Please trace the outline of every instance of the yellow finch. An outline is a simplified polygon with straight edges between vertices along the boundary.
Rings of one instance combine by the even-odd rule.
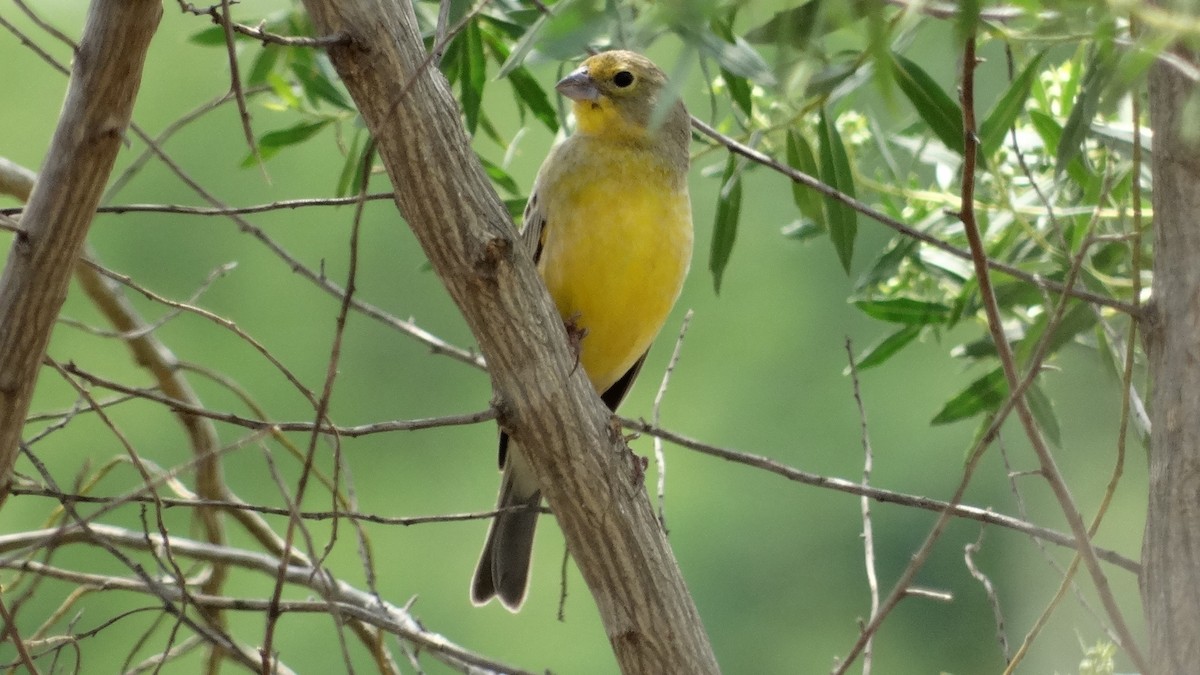
[[[630,51],[610,51],[590,57],[556,85],[557,91],[573,101],[576,132],[552,150],[539,171],[525,211],[522,241],[532,255],[561,316],[583,336],[579,343],[579,363],[609,408],[615,409],[630,387],[679,294],[690,263],[693,239],[690,203],[686,183],[689,160],[690,118],[682,102],[670,103],[661,121],[651,123],[667,85],[665,74],[648,59]],[[503,476],[497,508],[521,507],[498,514],[491,525],[472,584],[471,601],[481,605],[496,596],[506,608],[516,612],[525,598],[540,493],[534,475],[517,445],[502,432],[498,449]]]

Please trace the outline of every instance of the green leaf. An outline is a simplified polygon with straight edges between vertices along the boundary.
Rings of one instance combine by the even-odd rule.
[[[503,200],[505,206],[509,213],[510,217],[514,219],[514,221],[522,217],[527,201],[527,197],[521,196],[523,197],[508,198]]]
[[[682,38],[716,60],[723,70],[765,85],[775,84],[775,78],[766,62],[754,49],[750,44],[740,37],[732,36],[733,42],[728,42],[709,30],[681,26],[676,28]]]
[[[853,76],[861,72],[855,62],[836,62],[825,66],[814,74],[808,81],[804,94],[808,97],[823,97],[827,96]]]
[[[486,83],[486,63],[484,55],[481,32],[476,21],[471,20],[467,25],[463,33],[457,41],[462,51],[460,61],[460,72],[461,104],[468,133],[474,135],[478,127],[483,90]]]
[[[980,144],[983,155],[990,157],[1001,147],[1009,130],[1025,107],[1033,81],[1037,77],[1044,52],[1035,57],[1010,84],[1008,88],[989,113],[980,126]]]
[[[788,165],[810,176],[817,177],[820,172],[810,144],[798,130],[790,129],[786,137],[786,158]],[[822,203],[822,195],[809,187],[793,181],[791,187],[794,204],[803,216],[823,231],[826,227]]]
[[[527,69],[521,65],[508,72],[507,78],[513,89],[517,101],[522,110],[527,109],[552,132],[557,132],[559,127],[557,113],[546,92]],[[503,63],[509,58],[510,52],[503,39],[480,26],[483,40],[497,62]],[[489,19],[489,23],[494,24],[494,20]]]
[[[747,117],[752,117],[752,87],[745,76],[733,72],[723,65],[720,69],[721,76],[728,88],[731,98]],[[734,20],[736,12],[736,6],[728,13],[723,21],[714,19],[711,23],[714,33],[722,38],[728,44],[737,45],[737,37],[733,34],[731,25]],[[757,54],[751,49],[751,53],[757,58]],[[765,63],[761,64],[765,67]]]
[[[856,307],[871,317],[889,322],[920,326],[943,324],[948,318],[952,309],[945,304],[902,297],[877,300],[860,300],[852,302]]]
[[[1028,113],[1034,128],[1042,139],[1044,146],[1048,148],[1061,148],[1061,139],[1063,135],[1063,129],[1053,117],[1038,110],[1030,109]],[[1083,164],[1078,152],[1067,164],[1065,169],[1067,174],[1076,184],[1081,186],[1086,185],[1091,181],[1091,174]]]
[[[520,67],[511,71],[508,78],[519,102],[528,107],[535,117],[552,132],[557,132],[559,128],[557,113],[546,92],[526,68]]]
[[[1108,242],[1097,249],[1091,256],[1091,264],[1097,271],[1110,276],[1118,274],[1120,270],[1129,260],[1129,246],[1122,242]]]
[[[918,114],[945,146],[961,155],[964,151],[964,135],[962,123],[962,113],[957,103],[922,69],[915,63],[899,54],[893,53],[893,64],[897,84],[916,110]]]
[[[504,34],[508,41],[516,41],[522,38],[533,23],[544,14],[534,6],[527,9],[516,9],[511,4],[499,9],[494,6],[485,6],[479,11],[478,16]]]
[[[197,32],[188,37],[188,41],[194,44],[205,46],[224,46],[226,43],[226,37],[224,27],[220,25],[214,25]],[[235,38],[239,34],[235,34]]]
[[[1045,394],[1039,386],[1035,383],[1026,390],[1025,399],[1034,417],[1044,434],[1055,446],[1061,446],[1061,432],[1051,399]]]
[[[344,110],[354,110],[353,106],[327,76],[311,64],[292,63],[290,68],[299,82],[309,102],[315,106],[322,100]]]
[[[335,193],[339,198],[360,191],[362,184],[364,159],[363,150],[359,145],[364,134],[364,130],[360,128],[355,130],[344,164],[337,183]]]
[[[967,419],[981,413],[997,409],[1005,400],[1008,394],[1008,387],[1002,368],[997,368],[973,382],[965,389],[948,401],[932,420],[930,424],[939,425]]]
[[[1113,53],[1111,40],[1098,39],[1097,44],[1089,54],[1089,61],[1078,95],[1075,99],[1070,113],[1062,128],[1062,135],[1057,147],[1056,158],[1056,173],[1061,173],[1070,161],[1081,155],[1083,143],[1089,131],[1091,122],[1098,112],[1102,94],[1109,85],[1115,73],[1116,59]]]
[[[788,224],[781,227],[781,235],[787,238],[799,241],[804,241],[824,235],[826,231],[824,227],[810,220],[804,219],[797,219]]]
[[[271,71],[267,73],[266,80],[276,97],[278,97],[283,106],[288,109],[297,110],[301,107],[301,100],[295,95],[291,83],[283,76],[277,72]]]
[[[811,0],[798,6],[775,13],[767,22],[748,31],[745,35],[745,39],[755,44],[785,44],[797,49],[804,49],[810,46],[810,40],[816,27],[821,3],[819,0]]]
[[[748,118],[752,115],[752,88],[747,79],[743,77],[736,75],[723,68],[721,68],[721,75],[729,89],[730,94],[732,99]]]
[[[851,197],[855,196],[855,191],[853,175],[844,145],[835,125],[829,121],[826,110],[822,109],[819,116],[818,132],[820,137],[819,149],[821,181]],[[847,205],[830,197],[823,197],[831,240],[844,270],[849,274],[857,230],[857,213]]]
[[[320,131],[331,123],[333,119],[325,119],[315,122],[300,123],[291,127],[266,133],[258,141],[258,149],[262,159],[266,160],[278,153],[283,148],[303,142]],[[256,162],[256,158],[251,154],[243,160],[241,167],[253,166]]]
[[[1091,329],[1098,320],[1096,314],[1088,303],[1072,301],[1070,308],[1065,311],[1061,320],[1057,325],[1047,344],[1045,352],[1047,356],[1055,353],[1068,344],[1080,333]],[[1050,318],[1050,314],[1042,313],[1027,330],[1016,351],[1017,362],[1023,365],[1028,363],[1038,342],[1042,340]]]
[[[559,10],[571,1],[566,0],[556,4],[555,8],[537,18],[513,47],[508,58],[501,66],[497,78],[505,78],[514,70],[522,65],[526,56],[532,49],[542,30],[555,10]]]
[[[599,35],[607,36],[612,24],[603,7],[591,2],[580,2],[576,0],[560,0],[550,6],[550,11],[537,18],[512,49],[510,56],[501,67],[497,77],[504,78],[515,68],[522,65],[529,52],[536,46],[541,53],[555,59],[567,59],[578,55]]]
[[[865,370],[883,364],[921,334],[922,326],[918,324],[911,324],[903,327],[880,341],[868,349],[856,359],[856,366],[858,370]]]
[[[253,61],[251,68],[246,80],[247,85],[252,86],[262,85],[267,82],[268,75],[272,72],[281,55],[285,53],[284,46],[273,44],[264,45]]]
[[[906,237],[896,237],[876,257],[869,265],[867,270],[861,274],[855,285],[855,292],[865,296],[870,296],[876,287],[892,288],[895,280],[899,275],[902,264],[906,261],[914,262],[919,260],[919,256],[914,255],[918,250],[919,241]]]
[[[477,155],[491,181],[511,194],[520,194],[520,190],[515,180],[502,168],[480,155]]]
[[[736,238],[741,208],[742,188],[741,177],[736,156],[731,153],[728,158],[722,178],[721,189],[718,197],[710,255],[709,268],[713,276],[714,292],[719,294],[723,275],[729,260]]]

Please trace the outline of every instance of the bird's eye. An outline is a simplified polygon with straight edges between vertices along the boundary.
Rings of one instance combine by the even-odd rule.
[[[623,88],[630,86],[633,82],[635,78],[634,78],[633,74],[628,71],[618,71],[613,77],[613,81],[616,86]]]

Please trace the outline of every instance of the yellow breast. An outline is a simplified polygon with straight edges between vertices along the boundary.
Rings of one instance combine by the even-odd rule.
[[[690,204],[684,178],[672,174],[637,147],[592,147],[583,139],[554,158],[560,165],[543,172],[539,193],[546,222],[539,269],[562,317],[587,331],[580,345],[580,362],[597,391],[603,392],[624,374],[649,347],[677,299],[690,263],[693,239]]]

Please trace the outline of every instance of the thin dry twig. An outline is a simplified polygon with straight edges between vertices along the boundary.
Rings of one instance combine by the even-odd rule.
[[[1076,548],[1076,543],[1071,536],[990,510],[961,504],[962,493],[955,499],[945,501],[887,490],[853,481],[806,472],[783,464],[771,458],[707,444],[669,430],[655,427],[644,421],[618,417],[623,427],[648,435],[661,436],[664,440],[698,452],[773,473],[789,480],[820,488],[825,488],[858,496],[865,496],[882,503],[890,503],[945,514],[946,518],[955,517],[1000,526],[1068,548]],[[1134,574],[1141,572],[1139,562],[1110,550],[1096,547],[1097,554],[1105,561]],[[989,442],[1011,409],[1011,401],[1001,408],[984,437]],[[972,454],[979,454],[981,448],[977,447]],[[1019,391],[1029,386],[1027,381]],[[965,492],[965,485],[960,485],[961,491]]]
[[[979,535],[976,541],[968,544],[964,547],[964,562],[971,576],[977,580],[983,588],[992,611],[996,627],[996,632],[1001,651],[1006,664],[1010,663],[1011,659],[1010,649],[1006,633],[1004,616],[1000,604],[999,598],[991,581],[984,573],[979,570],[974,560],[974,556],[981,548],[985,530],[981,527]]]
[[[874,542],[869,498],[864,494],[860,499],[860,507],[863,526],[862,534],[864,549],[864,559],[867,582],[870,598],[870,613],[868,619],[873,619],[879,610],[879,588],[876,572]],[[862,478],[862,486],[868,487],[873,467],[873,451],[870,438],[866,412],[861,393],[856,362],[853,354],[852,341],[848,336],[844,344],[848,359],[853,393],[859,415],[861,438],[864,456]],[[871,671],[873,649],[873,640],[868,640],[863,649],[863,675],[869,675]]]
[[[306,588],[335,603],[340,613],[396,635],[430,653],[437,659],[454,667],[475,666],[487,672],[529,673],[480,656],[427,629],[405,609],[380,600],[377,596],[357,589],[347,583],[330,579],[314,567],[293,564],[286,567],[285,582]],[[56,568],[34,561],[10,557],[0,559],[0,567],[53,576],[78,583],[152,594],[174,603],[187,592],[189,600],[199,606],[264,613],[272,606],[269,599],[236,599],[189,593],[176,586],[157,584],[150,578],[131,579],[107,575],[99,575]],[[0,536],[0,550],[20,550],[23,546],[33,546],[52,537],[58,545],[81,543],[140,551],[151,551],[163,545],[160,535],[105,525],[69,525],[59,528]],[[177,555],[209,563],[221,562],[230,566],[274,575],[279,561],[271,555],[225,546],[217,546],[172,535],[171,543]],[[327,600],[309,601],[281,601],[278,611],[329,612]]]
[[[666,394],[672,374],[679,360],[684,340],[694,313],[690,308],[684,315],[672,354],[665,369],[659,388],[653,401],[651,419],[654,426],[660,426],[661,406]],[[653,436],[653,446],[656,463],[658,511],[658,518],[664,533],[669,533],[665,518],[665,504],[666,460],[661,437]]]
[[[228,15],[223,4],[200,8],[188,2],[179,2],[182,11],[197,16],[209,16],[215,25],[226,25],[234,32],[260,41],[265,45],[272,44],[289,47],[322,48],[350,43],[350,36],[343,34],[310,37],[306,36],[284,36],[264,30],[265,21],[256,28],[228,20]]]

